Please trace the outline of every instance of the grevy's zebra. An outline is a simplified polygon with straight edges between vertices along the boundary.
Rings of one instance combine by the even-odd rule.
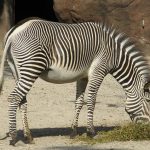
[[[79,114],[82,107],[84,94],[86,87],[88,92],[87,103],[88,114],[87,125],[87,131],[89,135],[95,135],[93,124],[93,115],[97,91],[102,82],[103,78],[109,73],[113,75],[116,79],[123,87],[127,96],[126,107],[125,107],[131,118],[134,122],[143,121],[150,121],[150,97],[148,89],[149,89],[150,73],[147,63],[139,51],[135,47],[129,38],[125,37],[122,33],[118,33],[115,29],[106,27],[106,26],[99,23],[90,22],[78,24],[66,24],[51,22],[39,19],[33,19],[12,28],[8,33],[7,32],[4,52],[1,67],[0,85],[2,85],[3,74],[4,70],[4,61],[6,56],[10,67],[16,80],[16,85],[8,99],[10,103],[9,108],[9,126],[10,130],[9,133],[12,139],[10,144],[14,145],[17,141],[16,124],[16,111],[19,105],[21,110],[23,119],[24,134],[30,144],[32,141],[32,137],[28,126],[27,117],[27,105],[26,96],[36,79],[39,77],[49,82],[58,83],[64,83],[77,81],[77,90],[75,106],[75,117],[72,125],[73,131],[72,136],[76,135],[76,130]]]

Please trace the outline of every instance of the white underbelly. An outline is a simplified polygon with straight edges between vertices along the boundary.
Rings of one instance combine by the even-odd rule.
[[[84,78],[87,77],[87,70],[79,71],[69,71],[65,69],[57,68],[54,68],[47,70],[42,73],[40,77],[44,80],[49,82],[61,84],[62,83],[66,83],[73,82],[80,78]]]

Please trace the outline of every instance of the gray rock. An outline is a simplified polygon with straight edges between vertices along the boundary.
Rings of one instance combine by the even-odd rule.
[[[54,10],[59,21],[62,22],[72,23],[90,21],[102,21],[108,23],[106,24],[114,25],[114,27],[117,27],[120,31],[124,32],[135,40],[139,46],[142,50],[150,55],[149,48],[150,50],[150,25],[149,27],[150,21],[150,1],[148,0],[106,0],[108,1],[102,0],[54,0]]]

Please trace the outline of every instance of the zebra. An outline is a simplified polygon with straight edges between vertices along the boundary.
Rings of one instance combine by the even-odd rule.
[[[124,89],[126,97],[125,109],[133,122],[150,122],[150,95],[149,91],[150,77],[150,72],[148,64],[144,56],[132,40],[123,33],[118,31],[116,28],[97,22],[88,22],[72,24],[53,22],[41,19],[35,18],[23,21],[19,24],[11,28],[7,33],[5,37],[5,46],[0,69],[0,87],[2,87],[4,72],[4,64],[6,57],[16,82],[15,87],[8,98],[9,106],[9,136],[11,137],[10,144],[15,145],[17,141],[16,116],[16,111],[18,107],[21,109],[24,133],[27,143],[33,143],[33,139],[29,127],[27,119],[27,103],[26,96],[30,90],[35,81],[39,77],[48,82],[60,84],[72,82],[76,82],[76,90],[75,113],[72,125],[72,130],[71,137],[73,138],[77,134],[78,120],[80,112],[84,103],[84,95],[87,90],[87,135],[93,137],[95,133],[93,122],[93,116],[95,105],[97,92],[104,78],[107,74],[111,74]]]

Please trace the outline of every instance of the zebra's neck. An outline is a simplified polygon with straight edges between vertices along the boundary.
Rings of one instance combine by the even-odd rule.
[[[112,74],[116,80],[120,83],[125,91],[126,95],[130,97],[131,96],[135,96],[135,93],[144,88],[144,84],[145,84],[149,81],[150,77],[150,72],[147,61],[146,60],[140,51],[136,48],[134,44],[129,42],[129,39],[126,38],[120,39],[119,35],[118,38],[116,35],[115,41],[117,49],[118,55],[116,67],[112,72]]]

